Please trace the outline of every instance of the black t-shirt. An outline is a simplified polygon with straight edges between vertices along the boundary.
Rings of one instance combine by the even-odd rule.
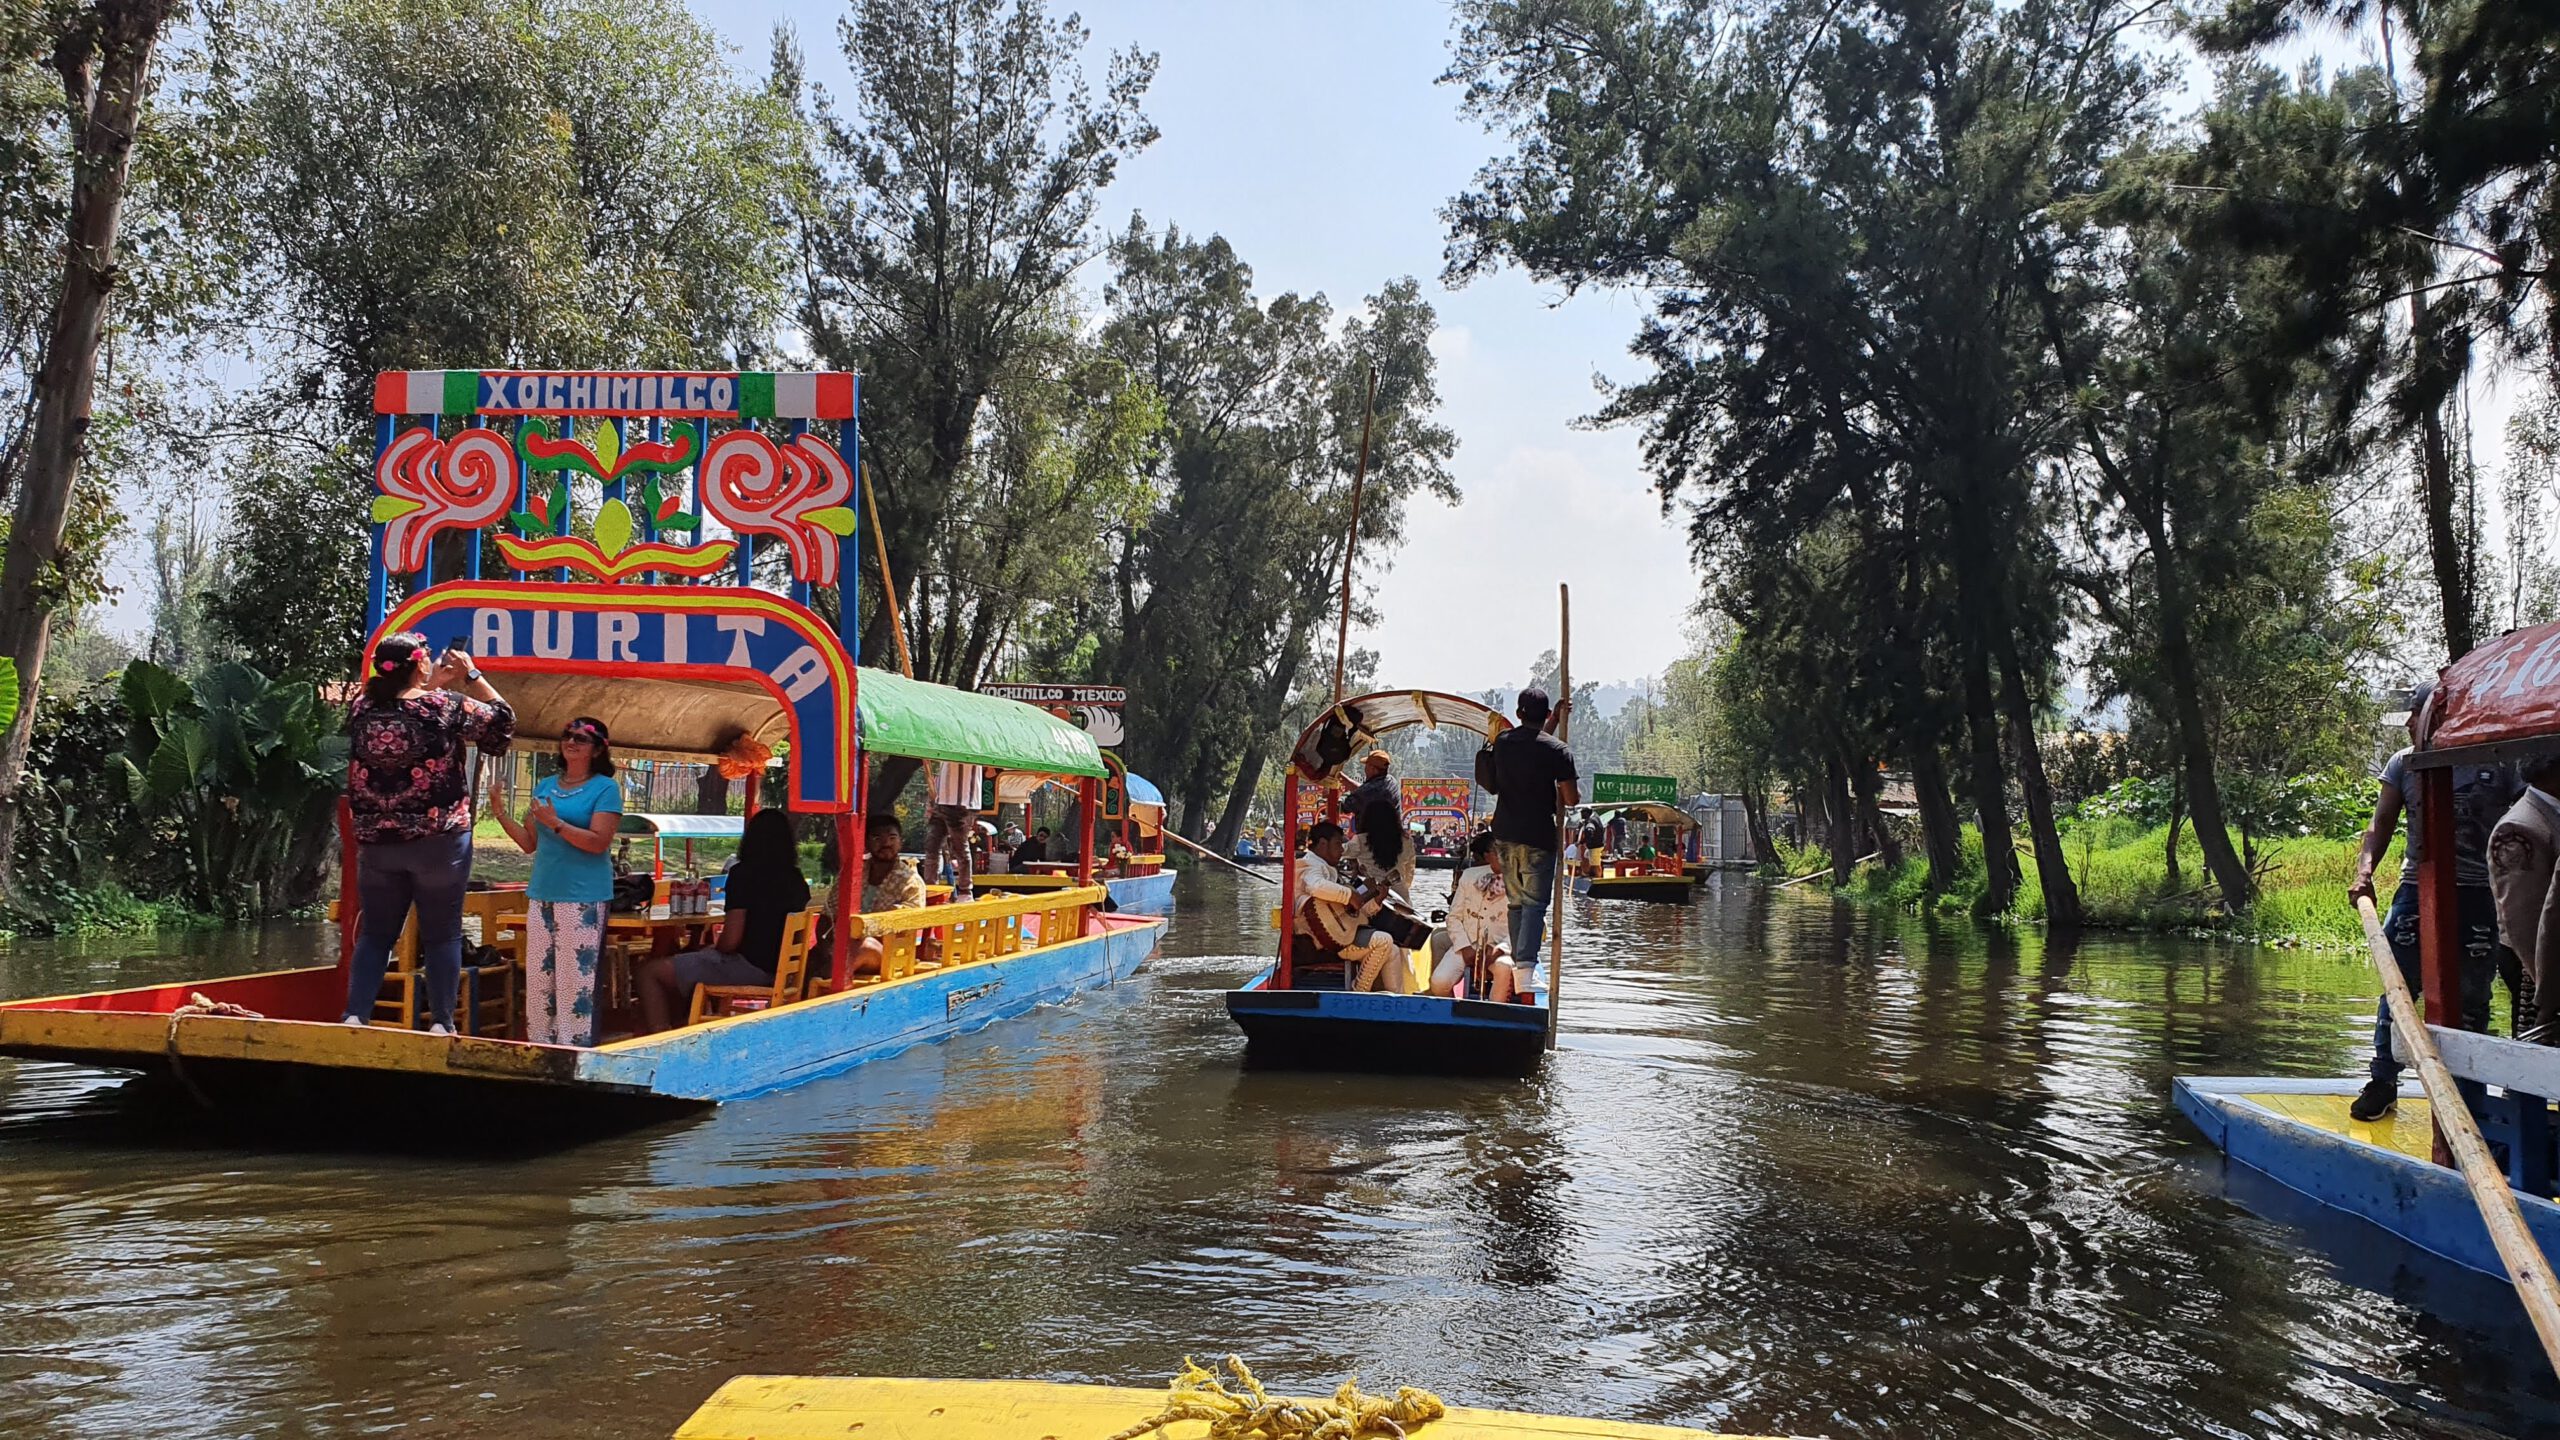
[[[1553,737],[1526,726],[1514,726],[1479,754],[1478,782],[1497,796],[1491,833],[1499,840],[1551,849],[1556,845],[1560,814],[1555,784],[1579,779],[1575,764],[1566,746]]]
[[[1047,844],[1036,836],[1025,840],[1012,851],[1011,861],[1017,870],[1031,863],[1046,863],[1047,857]]]
[[[1346,797],[1343,811],[1352,818],[1353,828],[1368,839],[1371,855],[1382,865],[1393,867],[1399,863],[1405,838],[1400,807],[1400,787],[1391,779],[1384,776],[1365,781]]]
[[[807,908],[811,897],[809,885],[796,869],[782,868],[751,869],[734,864],[729,870],[724,902],[731,913],[744,908],[746,917],[741,955],[750,963],[771,974],[776,968],[783,932],[789,917]]]

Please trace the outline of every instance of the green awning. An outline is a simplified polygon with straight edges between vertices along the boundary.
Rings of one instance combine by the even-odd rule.
[[[1005,770],[1103,778],[1107,772],[1096,744],[1087,732],[1025,703],[908,679],[895,673],[865,667],[857,681],[859,740],[866,753],[979,764]]]

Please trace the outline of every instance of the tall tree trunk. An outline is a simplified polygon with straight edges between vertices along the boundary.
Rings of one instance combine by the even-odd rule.
[[[2001,763],[1999,729],[1986,657],[1977,641],[1964,644],[1964,695],[1970,753],[1969,782],[1981,837],[1986,871],[1986,888],[1979,907],[1986,914],[2004,913],[2013,902],[2020,878],[2006,804],[2004,768]]]
[[[1888,873],[1898,869],[1904,857],[1901,843],[1890,828],[1880,805],[1881,777],[1872,760],[1853,755],[1850,777],[1853,797],[1862,823],[1871,837],[1879,862]]]
[[[1768,821],[1767,807],[1768,803],[1765,789],[1745,784],[1738,789],[1745,810],[1747,834],[1752,851],[1751,862],[1756,867],[1766,867],[1775,862],[1776,849]]]
[[[1218,854],[1232,854],[1250,810],[1265,760],[1261,747],[1243,756],[1223,812],[1208,843]]]
[[[19,797],[55,609],[64,602],[59,583],[68,503],[77,483],[116,271],[118,236],[134,136],[146,100],[151,54],[176,0],[98,0],[77,12],[57,41],[53,59],[74,124],[72,192],[59,293],[35,388],[35,415],[4,558],[0,556],[0,655],[15,661],[23,704],[0,744],[0,893],[15,896],[15,845],[22,806]]]
[[[1925,887],[1931,896],[1947,892],[1959,879],[1962,864],[1960,823],[1948,792],[1944,761],[1934,741],[1914,745],[1909,754],[1929,871]]]
[[[2420,482],[2432,567],[2437,586],[2448,662],[2469,653],[2478,642],[2468,553],[2475,538],[2464,533],[2456,518],[2456,483],[2444,412],[2451,399],[2429,404],[2419,418]],[[2460,369],[2454,355],[2455,337],[2437,334],[2431,322],[2431,306],[2424,295],[2413,295],[2410,302],[2411,338],[2419,388],[2456,385]]]
[[[696,813],[708,815],[726,815],[731,783],[715,766],[706,766],[696,780]]]
[[[2182,860],[2179,842],[2185,815],[2183,787],[2173,785],[2169,820],[2166,828],[2165,869],[2166,881],[2173,894],[2182,882]]]
[[[1846,766],[1836,749],[1825,759],[1824,809],[1827,846],[1835,885],[1846,886],[1850,880],[1855,861],[1858,857],[1856,829]]]
[[[2201,683],[2187,621],[2187,588],[2183,567],[2168,547],[2166,533],[2157,533],[2151,541],[2158,597],[2159,639],[2180,755],[2183,793],[2192,814],[2207,872],[2221,891],[2225,910],[2237,910],[2251,899],[2250,873],[2232,844],[2226,826],[2201,695]]]
[[[2079,897],[2060,842],[2051,793],[2034,727],[2034,716],[2013,640],[2005,636],[2001,642],[2001,666],[2004,692],[2018,757],[2019,769],[2048,927],[2077,929],[2082,919]]]

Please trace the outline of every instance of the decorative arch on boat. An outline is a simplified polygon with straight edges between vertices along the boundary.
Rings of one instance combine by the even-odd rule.
[[[550,736],[577,714],[605,719],[617,747],[631,754],[694,758],[718,752],[741,733],[786,752],[792,809],[813,812],[849,812],[856,801],[855,726],[858,681],[855,662],[831,627],[811,610],[782,595],[732,586],[567,586],[535,582],[455,581],[428,588],[391,612],[376,635],[411,630],[425,634],[436,651],[459,643],[496,676],[527,738]],[[644,689],[615,684],[631,680],[658,682]]]

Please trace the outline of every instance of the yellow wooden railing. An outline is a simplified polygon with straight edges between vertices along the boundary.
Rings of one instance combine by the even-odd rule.
[[[880,981],[894,980],[925,970],[945,969],[1000,957],[1082,936],[1087,908],[1105,899],[1103,886],[1084,887],[1008,894],[965,902],[862,915],[863,935],[880,940],[884,949]]]

